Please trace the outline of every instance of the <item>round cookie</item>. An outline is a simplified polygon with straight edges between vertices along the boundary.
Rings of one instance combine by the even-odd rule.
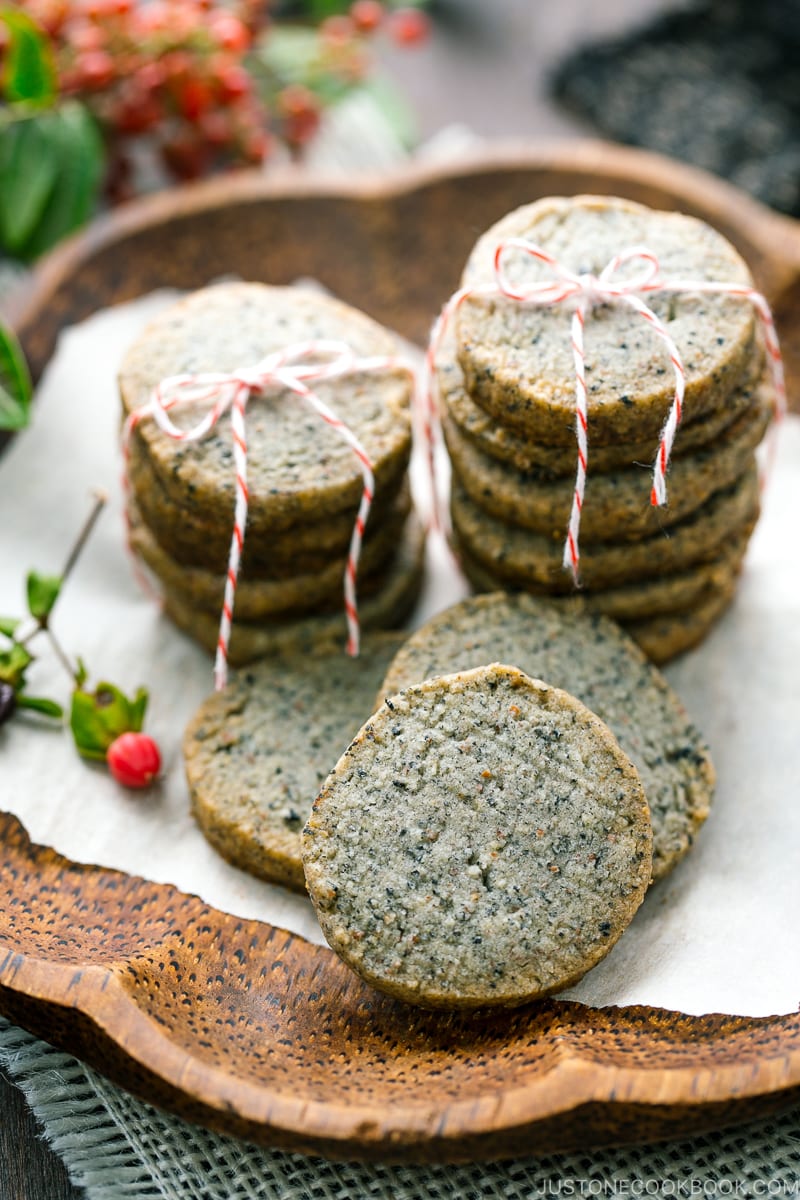
[[[158,316],[125,355],[118,379],[125,414],[146,403],[155,387],[166,377],[182,373],[227,372],[257,364],[264,355],[307,340],[336,339],[346,342],[358,357],[399,355],[397,340],[365,315],[321,293],[249,283],[226,283],[195,292]],[[351,447],[298,396],[277,387],[249,398],[247,414],[249,520],[279,532],[298,522],[322,519],[358,503],[363,478]],[[382,488],[388,478],[398,479],[409,452],[411,379],[400,370],[357,373],[313,386],[316,392],[351,429],[360,440],[373,465],[377,487]],[[230,416],[226,413],[204,439],[191,443],[172,440],[150,418],[139,423],[134,438],[151,463],[164,489],[178,504],[196,507],[210,523],[228,520],[236,499]],[[175,415],[175,422],[188,427],[208,410],[195,407]]]
[[[449,359],[438,364],[437,371],[442,416],[447,416],[481,453],[535,478],[548,479],[576,475],[576,445],[552,446],[525,435],[493,418],[471,399],[464,386],[463,373],[457,363]],[[771,404],[773,392],[760,354],[751,377],[726,398],[722,406],[692,420],[692,411],[686,413],[679,427],[672,453],[672,462],[707,445],[719,438],[740,417],[758,403]],[[605,472],[635,465],[653,466],[658,445],[653,438],[604,446],[595,444],[590,429],[590,456],[592,472]]]
[[[726,540],[750,532],[760,511],[757,469],[754,463],[733,486],[714,494],[701,509],[661,534],[631,543],[604,542],[581,545],[580,572],[582,583],[593,589],[600,589],[685,569],[692,565],[717,558]],[[468,498],[455,475],[450,503],[453,523],[459,542],[470,556],[504,581],[521,587],[542,586],[554,592],[570,593],[574,590],[572,575],[562,564],[562,543],[516,526],[508,525],[485,513]]]
[[[691,610],[669,614],[662,614],[648,618],[624,623],[624,628],[651,660],[658,665],[664,664],[698,645],[731,604],[735,595],[736,577],[716,587],[710,588]]]
[[[227,569],[233,522],[233,509],[215,515],[206,513],[190,503],[178,504],[165,491],[142,450],[133,444],[128,465],[130,489],[145,521],[163,547],[176,562],[220,573]],[[242,554],[242,572],[254,578],[282,578],[316,570],[322,560],[341,558],[347,553],[359,505],[355,502],[346,509],[317,520],[298,523],[276,534],[268,525],[248,518],[246,539]],[[397,478],[387,479],[375,494],[365,535],[367,541],[384,522],[407,516],[410,509],[410,493],[406,474],[407,460],[399,459]]]
[[[599,274],[616,254],[635,246],[645,246],[659,258],[662,276],[753,285],[749,272],[739,254],[721,235],[697,219],[679,213],[654,211],[624,199],[579,195],[544,199],[508,214],[479,239],[463,272],[462,285],[472,287],[493,283],[495,247],[506,238],[523,238],[538,244],[573,272]],[[463,300],[454,319],[457,353],[470,397],[499,421],[552,444],[566,445],[575,439],[575,375],[568,304],[545,306],[477,296]],[[596,306],[586,320],[585,343],[590,440],[598,446],[658,436],[673,400],[674,376],[665,345],[646,320],[623,302]],[[666,325],[680,353],[686,373],[686,411],[698,415],[718,409],[746,375],[754,355],[755,315],[753,305],[746,299],[688,292],[647,294],[646,302]],[[553,272],[544,264],[519,251],[508,254],[505,275],[514,286],[552,280]],[[641,274],[642,263],[633,261],[620,268],[614,279],[632,279]]]
[[[639,907],[650,879],[652,836],[647,805],[638,775],[604,724],[573,697],[507,666],[495,664],[419,684],[388,700],[366,723],[327,778],[301,837],[306,882],[325,937],[334,950],[369,983],[398,998],[429,1007],[456,1008],[521,1004],[570,986],[608,953]]]
[[[591,542],[640,540],[672,526],[700,508],[711,495],[735,483],[752,459],[753,452],[764,436],[770,420],[770,409],[762,405],[742,415],[714,445],[674,461],[670,467],[668,481],[668,503],[658,509],[650,504],[651,468],[630,468],[608,473],[593,472],[590,465],[581,517],[580,539],[584,548]],[[453,468],[466,494],[484,511],[497,518],[563,542],[569,524],[575,479],[535,480],[482,454],[446,416],[441,424]]]
[[[347,630],[343,608],[336,612],[293,619],[275,619],[262,623],[233,621],[228,660],[231,666],[242,666],[256,659],[277,654],[316,653],[321,645],[334,639],[345,639]],[[418,520],[413,516],[408,523],[396,555],[388,569],[377,592],[358,601],[361,630],[395,628],[405,620],[416,603],[423,580],[425,534]],[[210,615],[192,607],[185,599],[166,588],[162,591],[164,611],[180,629],[191,637],[212,655],[217,651],[218,621]]]
[[[342,606],[343,584],[347,558],[345,554],[340,558],[319,566],[315,571],[277,580],[239,579],[236,590],[235,610],[238,620],[246,621],[318,611],[333,611]],[[197,608],[218,616],[223,605],[226,577],[210,573],[202,568],[180,565],[167,554],[142,520],[135,504],[132,500],[128,505],[130,546],[173,596]],[[400,517],[363,544],[359,563],[358,586],[361,595],[366,596],[375,592],[381,583],[380,575],[393,555],[405,523],[405,518]]]
[[[555,598],[559,604],[571,606],[577,611],[597,612],[622,622],[636,622],[659,616],[670,616],[691,611],[695,606],[704,604],[711,593],[733,587],[748,546],[748,537],[741,535],[732,539],[723,547],[719,558],[676,573],[600,590],[581,589],[573,594]],[[474,560],[461,547],[457,547],[459,562],[465,575],[476,590],[483,593],[502,590],[502,584],[493,573]],[[522,589],[536,594],[535,589]],[[541,595],[550,595],[542,590]]]
[[[371,712],[374,696],[393,655],[405,639],[405,634],[369,634],[357,659],[345,655],[340,644],[313,656],[281,657],[239,673],[226,688],[206,698],[186,728],[182,744],[193,815],[207,839],[224,858],[251,874],[305,892],[305,882],[300,853],[300,833],[317,794],[330,769]]]
[[[411,635],[390,667],[375,704],[425,678],[471,668],[488,661],[509,660],[531,676],[541,678],[577,697],[606,723],[639,772],[650,808],[654,834],[653,878],[663,877],[685,854],[709,812],[716,777],[706,744],[663,676],[615,623],[600,615],[578,612],[570,606],[528,596],[499,594],[466,599],[438,615]]]

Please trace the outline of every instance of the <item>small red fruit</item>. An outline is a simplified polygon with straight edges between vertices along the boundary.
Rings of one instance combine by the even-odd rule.
[[[220,11],[212,16],[210,22],[210,31],[212,36],[221,48],[241,53],[249,47],[251,39],[250,33],[245,24],[232,14],[224,11]]]
[[[430,32],[430,20],[424,12],[415,8],[400,8],[392,12],[389,16],[387,24],[388,32],[395,42],[401,45],[411,45],[418,44],[426,40]]]
[[[151,737],[142,733],[134,732],[127,732],[114,739],[106,753],[106,759],[112,775],[119,783],[128,788],[139,789],[148,787],[157,776],[161,768],[161,756],[157,745]]]
[[[349,14],[359,32],[370,34],[379,27],[385,15],[383,4],[378,0],[356,0],[349,9]]]

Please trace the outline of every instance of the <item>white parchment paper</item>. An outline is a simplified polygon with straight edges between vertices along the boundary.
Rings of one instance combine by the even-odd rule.
[[[198,894],[222,910],[279,924],[318,942],[322,940],[309,901],[232,869],[206,844],[189,815],[180,752],[182,727],[212,685],[210,660],[167,621],[134,581],[124,546],[120,501],[119,407],[115,386],[117,363],[131,339],[170,297],[156,295],[103,313],[65,333],[38,392],[34,422],[0,459],[0,615],[22,615],[25,571],[57,572],[88,509],[90,488],[104,486],[113,498],[57,607],[54,622],[64,646],[85,659],[94,680],[107,677],[130,692],[142,683],[152,691],[147,726],[164,751],[167,778],[149,794],[126,793],[101,769],[79,761],[68,733],[16,719],[0,729],[0,807],[18,814],[32,837],[77,860],[119,868]],[[756,1016],[794,1011],[800,1004],[800,543],[800,418],[784,424],[774,473],[735,604],[702,647],[671,666],[666,673],[710,741],[720,780],[714,809],[690,856],[651,893],[613,952],[568,995],[596,1005],[645,1003],[696,1013],[720,1011]],[[429,577],[414,623],[465,595],[468,589],[440,548],[429,552]],[[42,643],[42,658],[29,673],[30,689],[68,701],[69,683]]]

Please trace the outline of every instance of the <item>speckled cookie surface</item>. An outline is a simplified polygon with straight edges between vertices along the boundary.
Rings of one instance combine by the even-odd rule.
[[[343,609],[335,612],[292,619],[276,618],[258,623],[234,620],[229,650],[229,662],[234,667],[277,654],[315,653],[321,645],[334,639],[346,640],[346,624]],[[417,600],[423,579],[425,535],[420,523],[413,516],[409,521],[395,557],[387,569],[377,592],[359,600],[359,617],[362,630],[395,628],[405,620]],[[212,616],[189,605],[183,596],[177,596],[165,588],[163,592],[164,610],[177,626],[214,655],[218,636],[218,621]]]
[[[155,532],[160,543],[177,562],[221,572],[227,568],[233,521],[233,508],[210,515],[190,501],[179,505],[163,488],[144,452],[134,444],[129,461],[131,491],[148,526]],[[268,522],[248,516],[247,533],[242,560],[243,574],[257,578],[283,578],[300,572],[315,570],[321,561],[346,554],[361,497],[344,510],[294,524],[276,532]],[[376,491],[366,532],[368,539],[382,522],[409,512],[410,500],[406,471],[407,462],[404,455],[398,462],[396,476],[385,479]]]
[[[607,724],[639,772],[650,808],[654,834],[654,878],[661,878],[685,854],[709,811],[716,779],[707,746],[668,683],[618,625],[601,615],[580,613],[556,603],[527,596],[493,595],[469,598],[437,616],[412,634],[388,670],[378,700],[432,676],[468,669],[488,661],[503,660],[574,695]]]
[[[709,594],[733,586],[747,549],[748,538],[744,535],[729,539],[723,547],[719,557],[710,562],[655,578],[599,590],[584,588],[574,594],[554,598],[558,603],[572,607],[576,611],[597,612],[622,622],[630,622],[667,614],[672,615],[689,611],[706,600]],[[458,555],[462,570],[478,592],[493,592],[504,589],[495,575],[458,547]],[[520,589],[535,593],[535,589]],[[550,594],[542,590],[541,595]]]
[[[345,655],[340,645],[315,656],[284,657],[241,672],[224,690],[208,696],[187,726],[182,745],[193,814],[207,839],[227,860],[253,874],[304,892],[305,882],[300,853],[300,833],[320,787],[333,765],[371,712],[375,694],[391,658],[404,639],[404,635],[388,633],[365,637],[358,659]]]
[[[698,600],[691,610],[670,614],[664,614],[624,623],[625,629],[650,659],[657,664],[664,664],[695,647],[703,640],[733,601],[736,589],[736,577],[711,588]]]
[[[485,411],[470,398],[463,384],[463,373],[457,363],[450,360],[441,364],[438,370],[441,409],[480,452],[519,471],[544,479],[574,476],[576,468],[576,448],[574,440],[572,445],[552,446],[503,424]],[[750,379],[732,392],[719,407],[692,420],[691,410],[683,417],[671,456],[674,461],[707,445],[720,436],[744,413],[752,408],[767,382],[759,355],[758,368]],[[607,446],[596,444],[590,432],[591,470],[603,472],[635,465],[652,465],[658,444],[653,438],[629,442],[623,441]],[[762,403],[767,398],[764,390]]]
[[[599,274],[616,254],[634,246],[647,246],[660,260],[662,276],[751,284],[751,277],[741,257],[721,235],[702,222],[678,213],[653,211],[630,201],[607,197],[548,198],[509,213],[477,241],[461,280],[467,287],[493,282],[494,251],[501,240],[514,237],[532,240],[574,272]],[[461,303],[455,322],[456,345],[468,392],[479,405],[503,422],[556,445],[574,441],[574,376],[569,309],[563,305],[548,307],[474,296]],[[657,437],[672,401],[675,380],[664,344],[646,321],[623,303],[596,306],[586,320],[585,339],[589,424],[596,445]],[[686,372],[686,409],[696,415],[716,409],[745,376],[754,352],[754,306],[742,299],[682,292],[647,295],[647,303],[665,323],[681,354]],[[553,278],[547,266],[519,252],[509,255],[505,274],[514,286]],[[631,262],[620,268],[617,278],[635,278],[643,264]]]
[[[197,291],[160,315],[144,332],[124,357],[118,381],[126,413],[148,401],[152,389],[165,377],[182,373],[224,372],[256,364],[266,354],[310,339],[336,339],[346,342],[359,357],[399,354],[397,342],[390,334],[358,311],[317,292],[247,283],[229,283]],[[267,521],[274,532],[311,517],[341,511],[359,499],[363,482],[358,463],[349,445],[298,397],[285,389],[271,388],[264,394],[251,397],[247,409],[248,481],[252,521]],[[410,449],[410,379],[404,372],[377,371],[346,376],[314,387],[317,393],[356,434],[371,459],[378,486],[396,470]],[[229,415],[224,415],[206,438],[188,444],[165,437],[153,420],[142,421],[135,436],[169,494],[181,505],[190,501],[211,520],[232,511],[236,491]],[[192,416],[174,414],[175,423],[189,426]],[[195,423],[200,412],[192,410]]]
[[[743,472],[770,423],[770,408],[760,405],[743,414],[714,445],[672,462],[668,474],[668,502],[659,509],[651,505],[652,469],[645,466],[601,473],[593,468],[591,448],[579,537],[584,548],[591,542],[643,539],[673,525],[701,507],[711,495],[731,485]],[[458,429],[446,416],[442,426],[453,468],[466,494],[488,514],[563,542],[569,522],[574,488],[574,476],[552,481],[533,479],[482,454]]]
[[[754,526],[759,510],[759,492],[756,466],[754,462],[733,486],[710,497],[698,511],[661,533],[637,542],[600,542],[581,545],[580,572],[582,581],[588,588],[603,588],[664,574],[717,558],[726,540],[748,533]],[[466,494],[454,475],[451,505],[453,523],[459,542],[470,556],[504,581],[521,587],[540,586],[555,592],[568,593],[573,591],[572,576],[562,563],[562,543],[531,531],[507,524],[483,512]]]
[[[519,1004],[567,987],[603,958],[633,917],[649,882],[652,846],[649,814],[638,775],[603,723],[571,696],[497,663],[421,684],[391,698],[365,725],[326,779],[301,838],[307,886],[327,941],[369,983],[395,996],[426,1006],[451,1008]]]
[[[273,616],[286,616],[315,611],[333,611],[341,607],[346,558],[345,554],[311,572],[275,580],[239,579],[236,591],[235,607],[238,620],[258,620]],[[141,518],[133,501],[128,505],[130,546],[175,598],[182,597],[187,604],[215,615],[219,614],[223,604],[226,576],[214,574],[203,569],[179,564],[163,549]],[[366,596],[376,591],[381,581],[379,575],[392,557],[402,532],[405,519],[402,515],[363,544],[359,562],[358,581],[361,595]]]

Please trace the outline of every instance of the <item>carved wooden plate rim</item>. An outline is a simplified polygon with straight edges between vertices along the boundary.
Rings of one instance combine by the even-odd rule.
[[[800,1096],[800,1014],[751,1019],[711,1013],[700,1017],[646,1007],[594,1009],[563,1001],[471,1019],[424,1015],[374,993],[348,972],[329,950],[278,929],[222,913],[173,888],[95,866],[72,864],[49,848],[32,846],[17,818],[0,812],[0,1013],[81,1058],[136,1095],[215,1129],[284,1148],[341,1157],[403,1161],[477,1160],[689,1134],[774,1111]],[[594,142],[538,145],[505,144],[451,167],[412,166],[388,178],[351,182],[244,176],[151,197],[101,221],[50,255],[15,308],[17,326],[38,374],[51,351],[59,325],[86,314],[82,283],[96,259],[105,269],[128,239],[148,240],[234,206],[337,201],[386,222],[385,207],[438,188],[495,189],[500,196],[512,174],[571,179],[585,192],[596,174],[603,191],[659,192],[666,200],[686,196],[686,208],[708,216],[750,252],[757,278],[772,299],[800,278],[800,238],[796,223],[770,212],[719,180],[655,155]],[[144,905],[189,915],[209,929],[205,961],[222,963],[214,984],[239,1036],[271,1019],[269,1054],[299,1025],[313,1041],[324,1011],[330,1045],[342,1047],[335,1062],[316,1061],[298,1042],[286,1050],[287,1060],[303,1067],[286,1083],[252,1071],[266,1049],[256,1042],[227,1062],[228,1042],[220,1035],[206,1052],[192,1025],[177,1026],[170,1006],[181,994],[202,1013],[206,996],[198,989],[159,993],[151,973],[159,969],[158,943],[110,959],[89,926],[59,912],[56,899],[66,880],[103,923],[120,907],[119,937],[132,945],[138,922],[120,898],[146,892]],[[285,972],[290,962],[298,998],[267,995],[245,948],[234,965],[214,945],[246,936]],[[152,280],[121,277],[101,286],[97,307],[153,286]],[[45,937],[45,914],[62,934],[63,946]],[[174,929],[160,947],[180,959]],[[308,986],[310,979],[321,979],[322,1002]],[[26,897],[31,889],[39,902],[28,913]],[[436,295],[429,280],[419,294]]]

